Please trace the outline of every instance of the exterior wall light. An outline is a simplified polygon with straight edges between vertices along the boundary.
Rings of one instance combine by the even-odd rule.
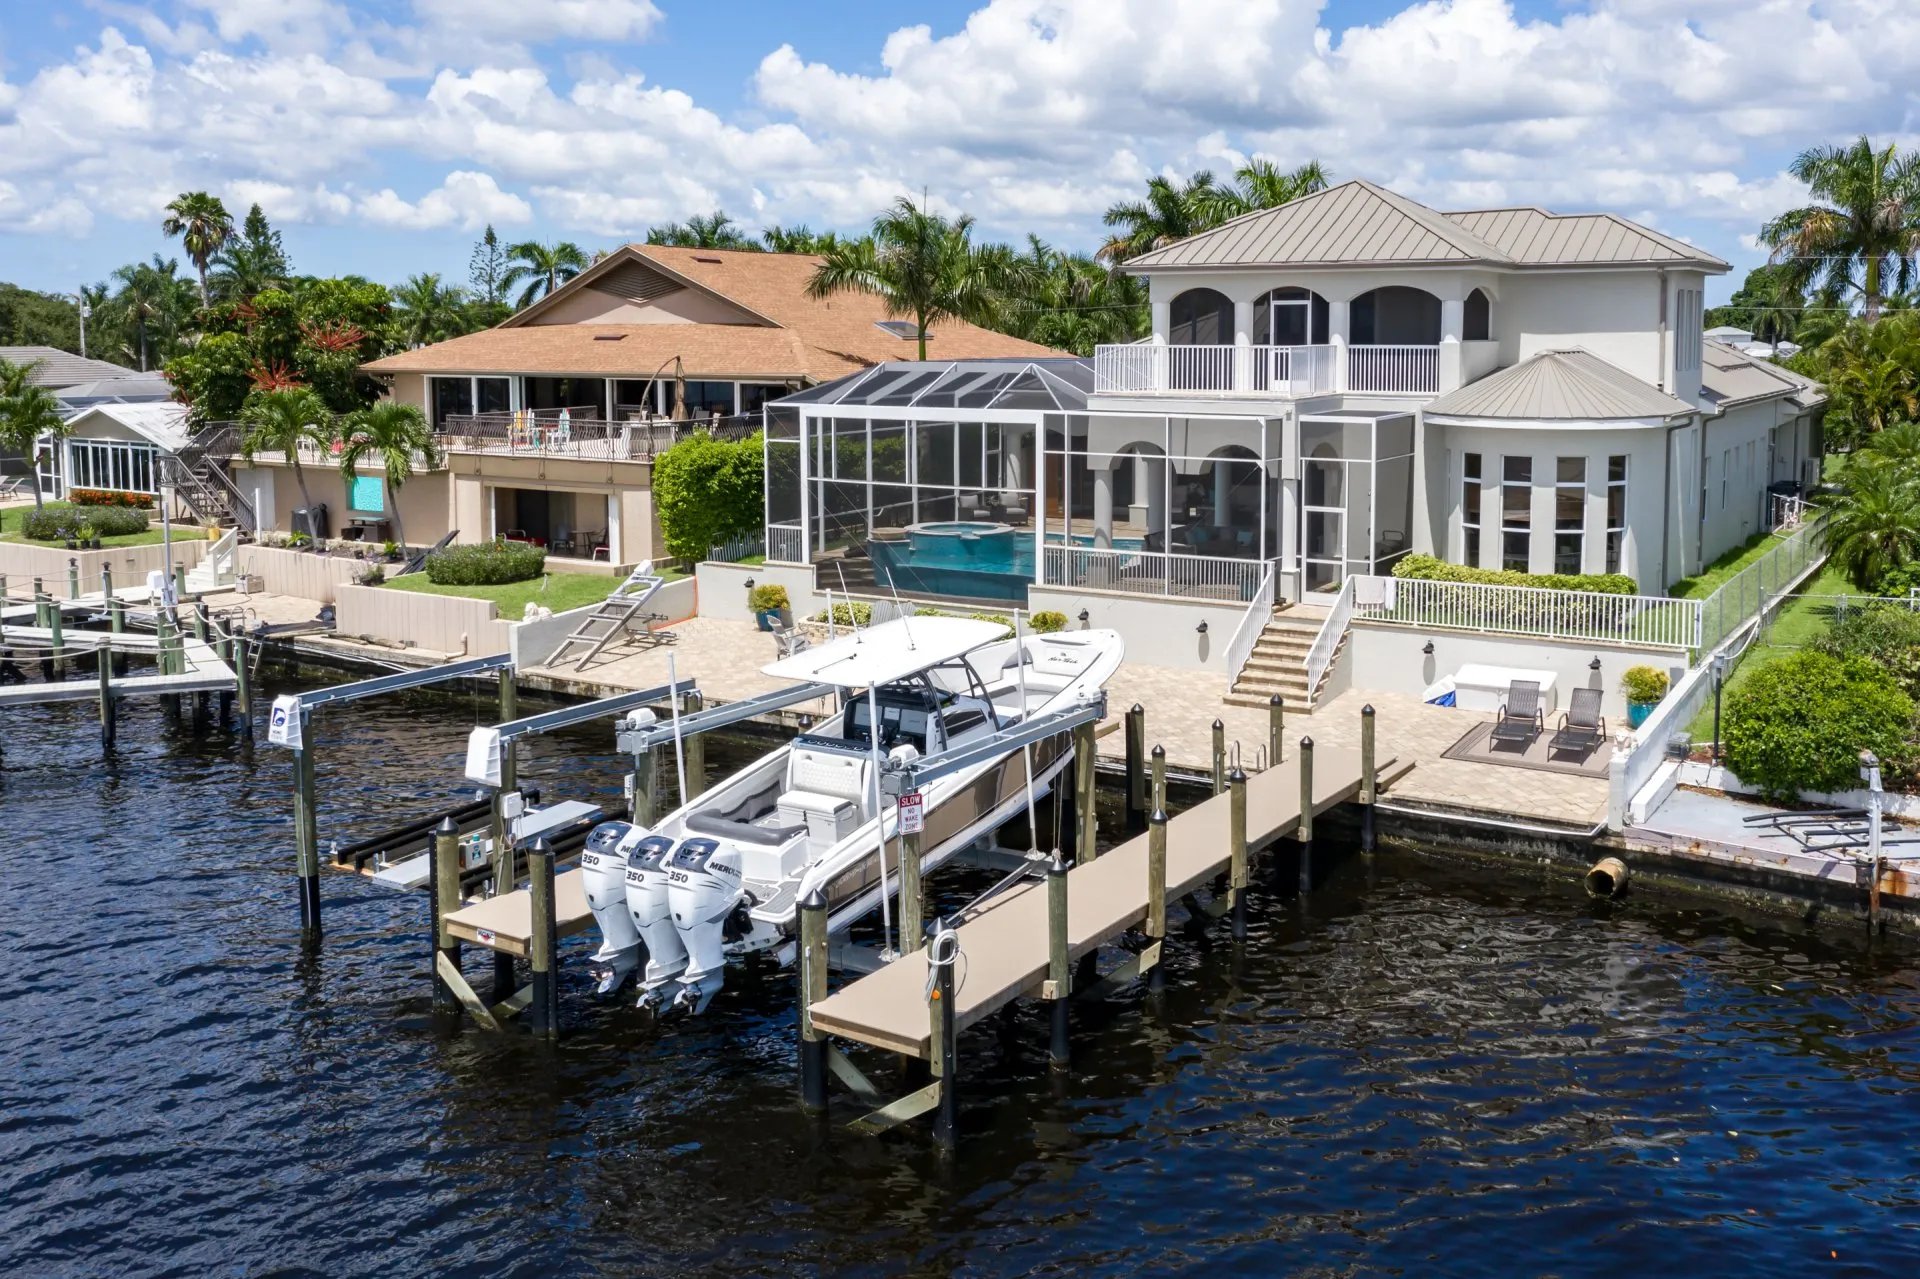
[[[745,579],[744,586],[746,590],[752,590],[755,585],[755,579],[751,577]]]
[[[1427,656],[1432,656],[1436,650],[1433,642],[1430,639],[1424,646],[1422,650],[1423,654]]]
[[[1196,632],[1201,635],[1207,634],[1209,629],[1208,622],[1203,619],[1198,624],[1196,628]]]
[[[1589,670],[1597,672],[1602,669],[1602,662],[1599,656],[1595,655],[1589,663]]]

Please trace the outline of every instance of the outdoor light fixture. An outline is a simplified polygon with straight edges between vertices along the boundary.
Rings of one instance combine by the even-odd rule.
[[[1596,672],[1602,669],[1602,663],[1600,658],[1596,654],[1589,663],[1589,669]]]
[[[1433,642],[1430,639],[1423,647],[1422,651],[1425,656],[1432,656],[1436,650]]]
[[[1208,622],[1203,619],[1198,624],[1196,628],[1196,632],[1201,635],[1207,634],[1209,629]]]
[[[1090,620],[1090,613],[1088,609],[1084,608],[1078,613],[1078,620],[1085,626]]]
[[[1726,653],[1715,653],[1711,666],[1714,683],[1714,706],[1713,743],[1711,761],[1716,767],[1721,761],[1721,723],[1722,695],[1726,665]]]
[[[754,588],[756,580],[751,577],[745,579],[744,585],[745,589],[750,590]]]

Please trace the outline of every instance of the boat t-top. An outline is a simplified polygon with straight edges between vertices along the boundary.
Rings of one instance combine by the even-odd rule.
[[[1122,637],[1110,629],[1015,635],[1003,622],[941,617],[905,617],[859,629],[763,667],[774,678],[839,689],[840,710],[647,828],[616,821],[597,828],[582,855],[584,887],[604,940],[595,960],[603,993],[639,970],[641,1007],[699,1012],[722,986],[727,958],[783,946],[797,930],[797,904],[819,889],[828,903],[828,932],[841,934],[898,890],[898,804],[880,785],[884,768],[990,741],[1028,720],[1095,698],[1123,659]],[[929,782],[920,793],[922,871],[928,873],[1017,814],[1048,788],[1072,758],[1056,737],[1016,746]]]

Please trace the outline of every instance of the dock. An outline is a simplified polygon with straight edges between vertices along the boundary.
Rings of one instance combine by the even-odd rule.
[[[113,698],[141,695],[171,695],[235,691],[238,685],[237,673],[210,644],[187,634],[172,642],[171,651],[185,667],[180,672],[113,678],[109,687]],[[102,652],[163,658],[169,647],[159,634],[65,630],[57,633],[50,628],[10,625],[4,631],[5,646],[30,649],[38,656]],[[32,705],[56,702],[98,700],[103,686],[91,680],[57,680],[0,686],[0,707]]]
[[[519,889],[473,903],[445,916],[443,925],[452,937],[519,958],[531,958],[534,927],[532,894],[528,889]],[[554,876],[554,904],[557,937],[565,938],[592,927],[593,918],[586,901],[582,871],[576,868]]]
[[[1048,904],[1045,884],[1028,884],[1002,897],[957,930],[963,969],[953,1012],[956,1031],[963,1030],[1024,995],[1040,996],[1050,963]],[[928,950],[912,951],[810,1006],[810,1017],[815,1030],[922,1059],[930,1058],[932,1033],[928,1010]],[[1073,867],[1067,876],[1068,959],[1074,963],[1148,919],[1150,890],[1148,873],[1150,835],[1142,834],[1107,852]],[[1166,899],[1173,900],[1199,889],[1227,871],[1231,855],[1229,796],[1221,793],[1168,820],[1166,828]],[[1252,853],[1298,831],[1301,819],[1300,755],[1296,753],[1279,765],[1247,778],[1247,847]],[[1362,753],[1354,748],[1319,748],[1312,772],[1313,810],[1317,814],[1359,798],[1362,787]],[[1382,785],[1410,770],[1387,760],[1377,771]]]

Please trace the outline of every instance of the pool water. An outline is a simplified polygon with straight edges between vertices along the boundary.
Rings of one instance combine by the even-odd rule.
[[[1028,588],[1037,578],[1033,531],[991,522],[943,521],[908,526],[905,540],[872,540],[870,547],[879,583],[908,593],[1003,601],[1024,606]],[[1138,551],[1145,545],[1140,538],[1116,538],[1113,549]],[[1089,533],[1072,537],[1072,546],[1091,547],[1094,541]],[[1049,541],[1057,546],[1067,541],[1060,534],[1049,534]]]

